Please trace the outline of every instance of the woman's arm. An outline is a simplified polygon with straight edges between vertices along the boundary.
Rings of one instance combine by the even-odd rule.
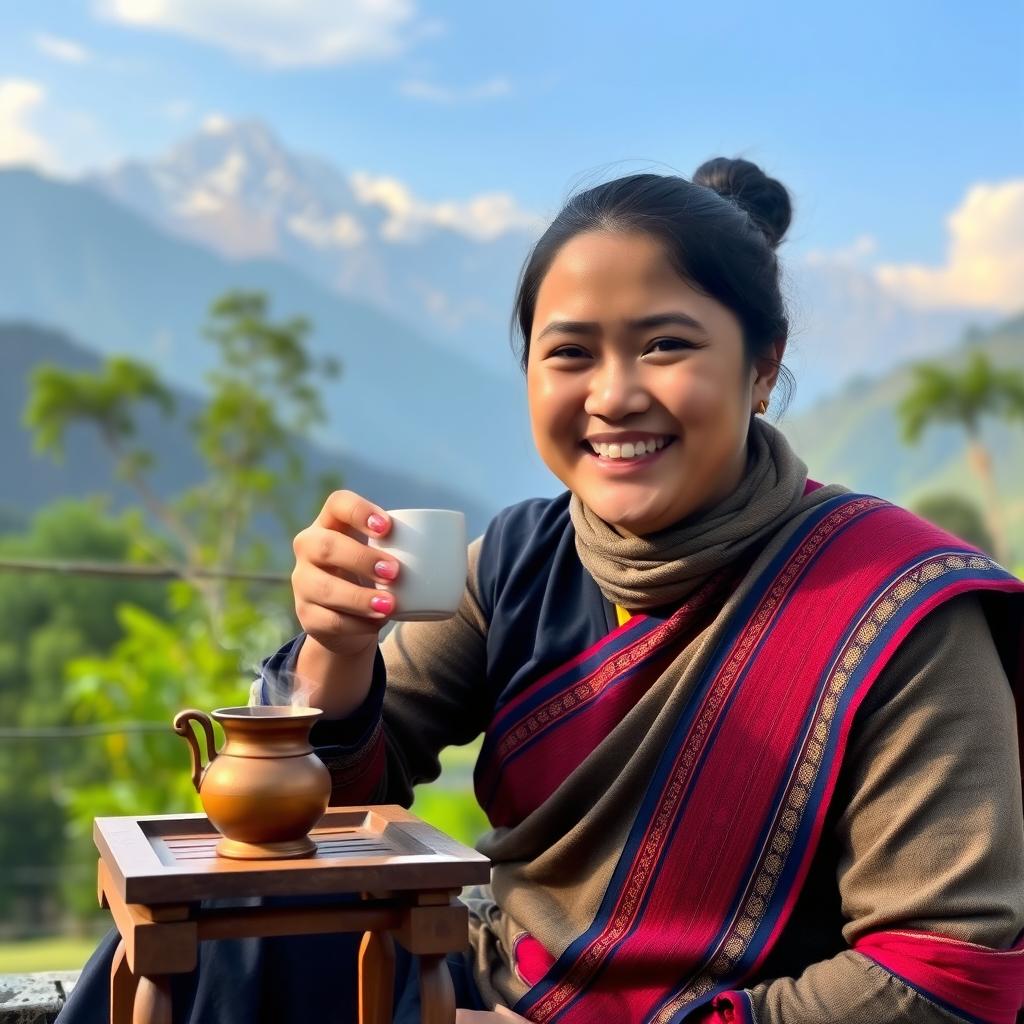
[[[469,743],[486,728],[491,708],[486,685],[486,647],[487,619],[480,601],[478,567],[482,537],[468,545],[469,565],[466,590],[456,616],[440,622],[399,622],[382,641],[372,668],[372,681],[365,699],[344,718],[317,722],[310,739],[332,774],[332,803],[412,803],[414,785],[435,779],[441,770],[438,755],[445,746]],[[266,676],[299,660],[301,636],[278,655],[279,666],[271,659],[263,671]],[[264,680],[255,682],[250,699],[256,704],[267,700]]]
[[[930,614],[907,639],[878,680],[869,703],[855,725],[837,798],[846,801],[836,827],[842,850],[837,876],[845,919],[844,936],[851,946],[864,934],[899,929],[936,933],[998,949],[1010,948],[1024,929],[1024,826],[1013,698],[977,596],[968,594],[950,600]],[[965,1019],[933,1002],[882,967],[858,953],[847,950],[832,959],[809,966],[798,978],[783,978],[759,984],[747,992],[755,1021],[784,1024],[885,1024],[898,1021],[944,1024]]]

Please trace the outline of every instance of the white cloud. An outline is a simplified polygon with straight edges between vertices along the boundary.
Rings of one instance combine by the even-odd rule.
[[[504,97],[511,94],[512,88],[508,79],[500,76],[495,76],[480,83],[459,89],[442,86],[418,79],[402,82],[399,86],[400,93],[410,98],[442,104],[453,104],[463,102],[471,102]]]
[[[536,215],[519,207],[514,197],[506,193],[483,194],[464,201],[453,200],[431,203],[415,198],[406,185],[394,178],[373,176],[364,172],[355,172],[349,180],[360,203],[381,207],[389,215],[381,230],[382,237],[391,242],[415,241],[425,229],[441,227],[456,231],[479,241],[490,241],[510,231],[535,231],[543,226],[543,220]]]
[[[278,0],[95,0],[98,14],[124,24],[187,36],[261,62],[270,67],[318,66],[392,57],[404,51],[418,32],[416,0],[306,0],[302,4]]]
[[[202,131],[207,134],[213,135],[224,134],[230,131],[232,127],[232,123],[230,119],[224,115],[219,113],[210,113],[203,118],[202,125]]]
[[[92,56],[87,49],[77,42],[45,33],[37,33],[34,38],[35,46],[44,54],[62,62],[79,64],[86,63],[92,60]]]
[[[885,264],[876,269],[877,280],[888,290],[916,307],[932,309],[959,307],[999,310],[1008,313],[1024,309],[1024,178],[994,184],[980,183],[970,188],[963,202],[947,219],[949,238],[945,263],[940,266],[913,264]]]
[[[850,267],[861,266],[867,258],[876,252],[878,247],[878,240],[870,234],[862,234],[847,246],[832,250],[815,249],[806,254],[806,262],[812,266],[824,266],[828,265]]]
[[[38,83],[24,79],[0,79],[0,165],[27,164],[50,166],[55,164],[55,156],[45,141],[31,125],[32,114],[44,101],[47,92]]]
[[[290,217],[287,222],[289,228],[296,235],[303,238],[318,248],[338,247],[343,248],[355,248],[365,240],[366,234],[361,224],[349,214],[342,213],[329,220],[306,214],[296,214]]]

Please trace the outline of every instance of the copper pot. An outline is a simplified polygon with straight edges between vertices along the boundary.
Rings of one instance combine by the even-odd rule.
[[[331,787],[330,774],[309,743],[309,730],[323,712],[317,708],[255,706],[216,709],[211,715],[225,730],[225,744],[217,752],[210,715],[192,708],[177,713],[172,728],[188,742],[192,757],[192,780],[208,818],[222,835],[216,850],[222,856],[241,859],[296,857],[315,853],[317,847],[307,834],[327,809]],[[205,766],[191,722],[197,723],[205,734],[207,758]]]

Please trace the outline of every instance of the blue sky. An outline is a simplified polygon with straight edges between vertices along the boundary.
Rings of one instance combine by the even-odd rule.
[[[482,192],[508,192],[526,209],[549,215],[573,183],[647,166],[689,173],[707,156],[748,155],[790,186],[799,205],[790,250],[840,249],[869,234],[872,258],[880,262],[937,264],[948,246],[946,220],[975,184],[1004,182],[1024,177],[1024,7],[1016,2],[758,3],[722,5],[519,0],[514,4],[429,3],[405,0],[291,2],[277,0],[65,0],[55,5],[6,5],[0,15],[0,82],[32,83],[36,97],[14,112],[0,97],[0,149],[5,118],[46,148],[51,163],[69,173],[127,156],[157,154],[214,114],[260,117],[292,148],[322,155],[346,170],[395,176],[426,201],[467,198]]]

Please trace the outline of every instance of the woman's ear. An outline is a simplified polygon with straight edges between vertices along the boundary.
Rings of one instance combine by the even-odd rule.
[[[754,359],[753,364],[754,376],[752,392],[752,412],[758,412],[762,401],[767,406],[770,402],[771,394],[777,381],[787,342],[786,338],[780,338],[772,342],[767,353]]]

